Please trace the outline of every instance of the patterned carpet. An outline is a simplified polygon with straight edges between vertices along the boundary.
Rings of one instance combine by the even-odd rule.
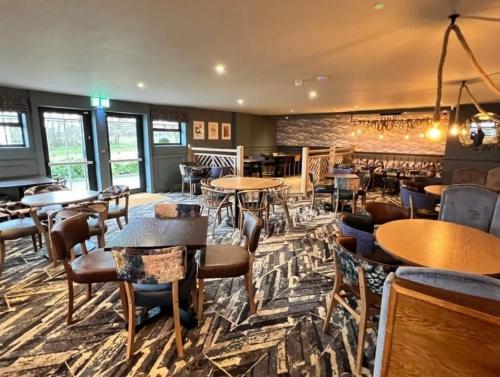
[[[321,204],[313,212],[309,208],[309,202],[296,197],[289,206],[293,224],[287,228],[280,207],[272,217],[270,237],[262,237],[254,263],[254,285],[256,289],[257,313],[250,316],[243,278],[206,280],[204,320],[194,330],[183,330],[185,357],[177,360],[171,318],[163,317],[140,330],[136,337],[136,353],[130,362],[125,361],[126,333],[116,284],[94,285],[92,300],[87,301],[83,285],[77,289],[75,318],[81,320],[70,326],[66,326],[67,286],[64,272],[61,266],[54,268],[39,253],[35,255],[29,238],[7,243],[6,265],[0,279],[0,376],[9,376],[236,376],[352,376],[357,327],[343,309],[337,308],[329,334],[323,334],[322,326],[326,305],[334,280],[331,239],[330,234],[336,230],[334,215],[324,210]],[[218,226],[212,238],[212,221],[209,230],[209,243],[238,243],[238,235],[225,225]],[[363,374],[369,376],[373,365],[376,333],[368,332]],[[131,208],[131,216],[151,216],[152,203]],[[168,201],[197,203],[198,197],[189,198],[175,194],[165,194]],[[117,229],[115,221],[109,221],[108,239]],[[387,200],[376,195],[373,200]]]

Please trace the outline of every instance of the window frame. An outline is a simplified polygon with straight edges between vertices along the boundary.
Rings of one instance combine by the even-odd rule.
[[[9,110],[4,110],[0,109],[0,112],[8,112],[17,113],[18,121],[17,125],[11,125],[0,122],[0,126],[5,127],[12,127],[21,129],[22,136],[22,140],[23,140],[22,144],[0,144],[0,149],[13,148],[29,148],[29,142],[27,132],[26,120],[26,116],[24,112],[15,111]]]
[[[184,129],[185,131],[185,123],[180,121],[158,120],[152,120],[152,140],[154,146],[184,146],[185,144]],[[167,143],[155,142],[155,132],[171,132],[179,134],[179,143]],[[170,130],[162,128],[155,128],[155,122],[163,122],[176,123],[179,129],[175,130],[174,129]]]

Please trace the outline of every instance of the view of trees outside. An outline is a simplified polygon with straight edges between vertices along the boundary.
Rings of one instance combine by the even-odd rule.
[[[87,161],[85,145],[85,138],[82,115],[71,113],[55,113],[45,112],[43,115],[49,155],[49,163],[57,165],[50,165],[51,175],[66,177],[68,186],[74,189],[88,189],[88,164],[82,163]],[[81,162],[69,165],[59,165],[56,163],[65,163],[67,162]]]
[[[110,159],[114,161],[135,159],[139,158],[137,126],[137,118],[116,117],[108,116],[107,122],[110,150]],[[125,184],[132,188],[140,188],[140,181],[139,170],[140,166],[138,161],[124,161],[122,162],[112,162],[111,165],[113,184]]]
[[[23,130],[19,122],[18,113],[14,112],[0,111],[0,145],[23,145]]]
[[[180,135],[180,127],[179,123],[175,122],[163,121],[153,121],[153,128],[154,130],[153,134],[154,144],[181,144]]]

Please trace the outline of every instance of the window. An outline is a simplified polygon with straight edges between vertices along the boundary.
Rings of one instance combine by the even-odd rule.
[[[153,121],[153,138],[154,144],[159,145],[183,145],[183,132],[184,124],[179,122],[165,121]]]
[[[26,139],[24,123],[24,118],[21,113],[6,111],[0,111],[0,147],[27,147]]]

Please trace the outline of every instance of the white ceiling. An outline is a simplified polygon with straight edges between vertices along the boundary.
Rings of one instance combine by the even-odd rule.
[[[467,16],[500,17],[500,0],[385,0],[386,8],[380,11],[373,10],[374,0],[129,0],[0,0],[0,85],[86,95],[103,95],[115,99],[240,111],[263,114],[303,113],[430,106],[434,105],[436,68],[448,15],[455,11]],[[500,71],[499,41],[500,23],[459,18],[459,24],[482,66],[490,73]],[[452,35],[444,78],[449,81],[478,77],[454,36]],[[499,100],[482,83],[476,83],[471,87],[482,102]],[[444,90],[444,104],[451,105],[456,99],[457,85],[448,84]],[[308,81],[301,87],[293,87],[292,80],[312,78],[318,75],[331,75],[327,82]],[[227,75],[217,76],[212,68],[218,63],[226,64]],[[317,90],[318,98],[312,101],[307,96],[308,90]],[[145,82],[145,89],[136,88],[137,81]],[[242,107],[236,103],[238,97],[246,100]],[[500,83],[500,74],[494,80]]]

